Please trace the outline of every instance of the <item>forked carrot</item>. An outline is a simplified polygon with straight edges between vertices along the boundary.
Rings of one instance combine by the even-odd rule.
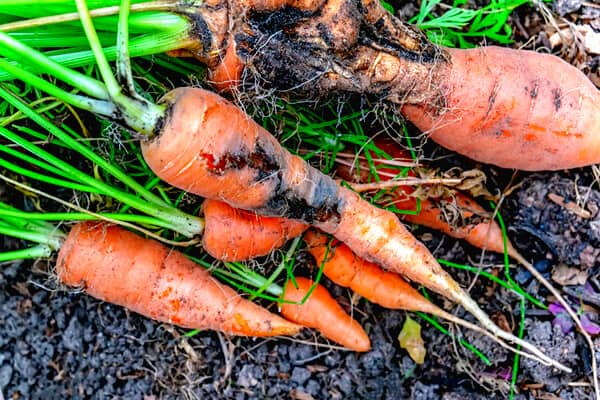
[[[295,277],[297,285],[290,279],[286,285],[283,299],[292,303],[282,302],[281,307],[281,314],[289,320],[304,326],[315,328],[326,337],[355,351],[362,352],[370,350],[371,346],[369,338],[360,325],[347,314],[323,286],[317,285],[303,304],[296,304],[302,302],[315,283],[309,279],[301,277]]]
[[[182,254],[154,241],[143,238],[118,226],[95,222],[87,222],[74,225],[62,246],[57,259],[56,271],[60,280],[67,285],[83,288],[89,295],[124,307],[150,318],[188,328],[217,330],[231,334],[249,336],[295,335],[301,327],[287,321],[242,297],[231,288],[218,282],[203,268],[197,265]]]
[[[202,239],[203,248],[213,257],[222,261],[241,261],[265,255],[280,247],[287,241],[302,234],[309,226],[299,221],[281,218],[260,216],[252,212],[236,209],[221,201],[208,199],[203,202],[205,229]]]

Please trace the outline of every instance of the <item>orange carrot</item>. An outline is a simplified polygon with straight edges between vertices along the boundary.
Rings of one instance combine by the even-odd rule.
[[[401,309],[411,311],[421,311],[437,315],[438,308],[428,301],[397,274],[382,269],[375,264],[358,257],[345,245],[334,240],[330,247],[328,236],[310,229],[304,236],[308,251],[315,258],[317,265],[323,268],[323,274],[335,283],[341,286],[350,288],[355,292],[365,298],[384,307],[392,309]]]
[[[310,229],[304,236],[308,251],[315,258],[317,265],[323,269],[323,274],[335,283],[341,286],[350,288],[356,293],[374,303],[390,309],[425,312],[444,319],[490,337],[500,345],[520,354],[518,350],[508,345],[480,327],[453,315],[436,306],[424,297],[397,274],[386,271],[376,265],[358,257],[345,245],[334,240],[330,246],[328,236]]]
[[[80,286],[90,295],[105,301],[120,305],[152,319],[177,325],[185,328],[212,329],[235,335],[256,336],[295,335],[300,327],[281,318],[242,297],[231,288],[218,282],[203,268],[194,263],[182,254],[154,241],[145,239],[119,227],[97,222],[86,222],[74,226],[61,248],[57,261],[57,273],[61,281],[70,286]]]
[[[370,350],[371,346],[369,338],[360,325],[347,314],[323,286],[317,285],[306,301],[301,304],[294,304],[302,302],[314,283],[309,279],[301,277],[296,277],[297,288],[290,279],[284,290],[284,300],[295,303],[282,302],[281,307],[281,314],[289,320],[304,326],[315,328],[326,337],[354,351],[363,352]]]
[[[439,264],[426,247],[414,238],[393,213],[371,205],[350,189],[340,186],[332,179],[309,165],[302,159],[284,150],[275,138],[236,107],[214,93],[194,88],[178,88],[165,97],[165,110],[158,135],[152,139],[142,143],[142,152],[150,168],[165,181],[178,188],[209,198],[222,200],[234,207],[253,211],[262,215],[297,219],[321,229],[347,244],[357,255],[408,277],[460,304],[477,318],[484,327],[498,336],[524,347],[546,362],[561,368],[566,368],[547,357],[532,345],[502,330],[481,310],[477,304]]]
[[[229,92],[239,85],[241,78],[244,65],[241,60],[237,55],[236,50],[236,43],[233,37],[230,37],[223,58],[217,66],[209,70],[209,79],[213,85],[218,91]]]
[[[597,139],[597,133],[600,129],[600,92],[583,73],[557,57],[539,53],[490,46],[471,50],[444,49],[449,56],[448,62],[439,64],[441,72],[435,76],[430,84],[435,89],[419,103],[406,105],[401,109],[403,114],[437,143],[476,160],[494,164],[502,167],[526,170],[554,170],[578,167],[598,163],[600,159],[600,143]]]
[[[205,229],[202,240],[204,249],[214,258],[224,261],[241,261],[265,255],[280,247],[287,241],[302,234],[309,226],[298,221],[282,218],[260,216],[255,213],[233,208],[226,203],[216,200],[206,199],[203,204],[203,208],[205,224]]]
[[[499,253],[504,253],[503,235],[500,226],[491,218],[490,214],[471,197],[457,190],[452,197],[437,199],[420,199],[420,208],[417,214],[397,214],[405,221],[422,225],[440,231],[452,237],[464,240],[476,247]],[[410,186],[402,186],[391,191],[391,201],[397,208],[405,210],[417,210],[418,206],[417,199],[413,196],[414,188]],[[345,180],[363,183],[370,179],[369,165],[365,162],[360,162],[360,169],[343,164],[338,164],[336,171],[339,176]],[[405,150],[392,140],[377,140],[375,145],[396,160],[412,160]],[[461,220],[454,224],[450,224],[444,216],[443,207],[440,202],[454,203],[461,214]],[[400,171],[382,166],[386,162],[375,162],[380,180],[389,180]],[[508,242],[508,249],[511,256],[517,252]],[[409,170],[407,176],[416,176],[414,172]]]

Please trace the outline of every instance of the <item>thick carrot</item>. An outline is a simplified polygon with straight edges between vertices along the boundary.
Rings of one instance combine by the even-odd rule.
[[[254,24],[255,32],[237,35],[239,62],[237,68],[251,56],[253,73],[283,91],[303,91],[314,97],[323,97],[329,93],[354,92],[371,95],[397,104],[404,115],[437,143],[476,160],[508,168],[527,170],[557,170],[600,163],[600,143],[596,134],[600,129],[600,92],[581,71],[553,55],[491,46],[465,50],[445,48],[432,44],[424,35],[388,13],[377,1],[355,1],[327,0],[321,12],[304,18],[293,18],[300,12],[291,8],[279,10],[290,19],[265,43],[250,38],[270,35],[269,24]]]
[[[281,314],[289,320],[304,326],[315,328],[326,337],[350,349],[360,352],[370,351],[371,346],[369,338],[361,326],[347,314],[323,286],[317,285],[304,303],[300,304],[315,283],[309,279],[301,277],[296,277],[297,286],[294,285],[293,281],[289,280],[284,290],[283,299],[291,303],[282,302],[281,307]]]
[[[255,213],[234,208],[221,201],[208,199],[203,202],[203,209],[205,224],[205,229],[202,240],[204,249],[214,258],[224,261],[241,261],[265,255],[280,247],[287,241],[302,234],[309,226],[299,221],[282,218],[260,216]]]
[[[474,159],[508,168],[527,170],[553,170],[578,167],[598,163],[600,159],[600,144],[596,134],[600,129],[600,91],[578,70],[557,57],[538,53],[490,46],[482,48],[467,50],[446,49],[450,59],[432,86],[439,88],[421,103],[403,106],[402,111],[407,118],[439,144]]]
[[[490,213],[478,204],[475,199],[457,190],[452,197],[440,199],[420,199],[419,213],[397,214],[405,221],[428,227],[442,232],[452,237],[464,240],[476,247],[499,253],[504,253],[504,245],[503,236],[500,226],[491,218]],[[363,183],[369,181],[371,177],[368,163],[360,161],[360,168],[339,163],[335,170],[339,176],[347,181]],[[409,210],[417,210],[418,206],[417,199],[412,195],[416,189],[410,186],[402,186],[390,191],[391,201],[398,209]],[[376,146],[396,160],[411,160],[410,156],[400,145],[389,139],[376,141]],[[445,219],[442,202],[453,203],[462,216],[456,223],[452,224]],[[377,161],[375,164],[380,180],[387,180],[398,174],[398,169],[386,167],[384,161]],[[509,242],[508,249],[510,256],[517,252]],[[409,170],[407,176],[416,176],[414,172]]]
[[[236,107],[213,93],[193,88],[178,88],[165,97],[165,117],[161,120],[160,131],[154,139],[142,143],[142,151],[149,166],[156,174],[173,186],[206,197],[225,201],[234,207],[254,211],[262,215],[298,219],[321,229],[347,244],[357,255],[408,277],[460,304],[477,318],[484,327],[500,337],[521,345],[545,361],[561,368],[566,368],[550,359],[533,346],[497,327],[450,275],[445,272],[425,246],[416,240],[391,212],[372,206],[356,193],[339,185],[332,179],[310,166],[298,156],[293,156],[282,148],[275,138]]]
[[[121,228],[104,223],[86,222],[74,226],[61,248],[57,261],[56,271],[61,281],[67,285],[83,287],[86,293],[102,300],[120,305],[152,319],[177,325],[185,328],[212,329],[235,335],[256,336],[294,335],[300,330],[299,326],[284,320],[242,297],[229,287],[218,282],[204,269],[198,266],[182,254],[154,241],[143,238]]]

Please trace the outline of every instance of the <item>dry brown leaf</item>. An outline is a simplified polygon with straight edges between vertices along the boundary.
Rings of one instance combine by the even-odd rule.
[[[573,28],[576,34],[581,41],[587,52],[593,54],[600,54],[600,32],[596,32],[590,25],[575,25]],[[555,33],[548,38],[553,48],[560,45],[569,46],[573,44],[574,37],[573,30],[567,28]]]
[[[569,267],[563,264],[559,264],[553,271],[552,275],[552,279],[559,284],[563,286],[578,285],[584,285],[587,281],[588,276],[587,272],[581,270],[577,268]]]

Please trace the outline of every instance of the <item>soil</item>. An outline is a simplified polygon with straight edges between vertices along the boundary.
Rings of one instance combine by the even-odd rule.
[[[398,343],[397,337],[407,313],[390,311],[353,297],[349,291],[328,285],[337,298],[364,326],[372,341],[373,351],[362,354],[340,350],[316,334],[306,331],[300,337],[263,340],[229,337],[212,332],[203,332],[191,337],[185,337],[186,331],[152,321],[79,293],[57,289],[49,265],[42,261],[35,263],[13,263],[0,267],[0,399],[209,398],[236,399],[417,399],[421,400],[500,399],[508,398],[514,356],[484,338],[467,331],[455,332],[489,357],[491,365],[487,366],[472,353],[415,315],[409,314],[422,325],[427,354],[424,364],[416,365]],[[501,212],[509,229],[509,236],[519,250],[546,276],[551,277],[567,264],[584,274],[585,280],[596,291],[600,264],[600,192],[592,168],[566,172],[512,175],[507,171],[482,167],[488,175],[490,188],[506,188],[510,179],[519,186],[503,199]],[[572,331],[564,333],[551,314],[528,305],[525,319],[525,338],[543,349],[552,357],[574,369],[572,374],[561,373],[527,359],[520,360],[515,399],[591,399],[589,352],[581,338]],[[520,318],[519,297],[481,277],[451,269],[451,273],[465,287],[472,285],[472,296],[499,323],[516,332]],[[416,229],[415,233],[439,258],[479,266],[499,275],[503,273],[502,257],[488,253],[484,254],[466,244],[424,229]],[[517,44],[541,45],[547,39],[546,26],[538,13],[526,8],[515,17]],[[556,8],[572,22],[598,10],[584,1],[557,1]],[[530,293],[548,303],[553,300],[525,270],[516,267],[510,272],[515,280]],[[592,75],[598,72],[593,56],[570,55]],[[592,319],[597,318],[598,298],[588,293],[583,298]],[[582,282],[562,281],[568,293],[578,293]],[[0,246],[4,249],[16,248],[20,243],[0,236]],[[452,162],[471,168],[478,165],[453,155]],[[401,10],[409,14],[416,11],[405,5]],[[451,305],[433,299],[450,310]],[[461,309],[454,309],[458,316],[464,316]]]

